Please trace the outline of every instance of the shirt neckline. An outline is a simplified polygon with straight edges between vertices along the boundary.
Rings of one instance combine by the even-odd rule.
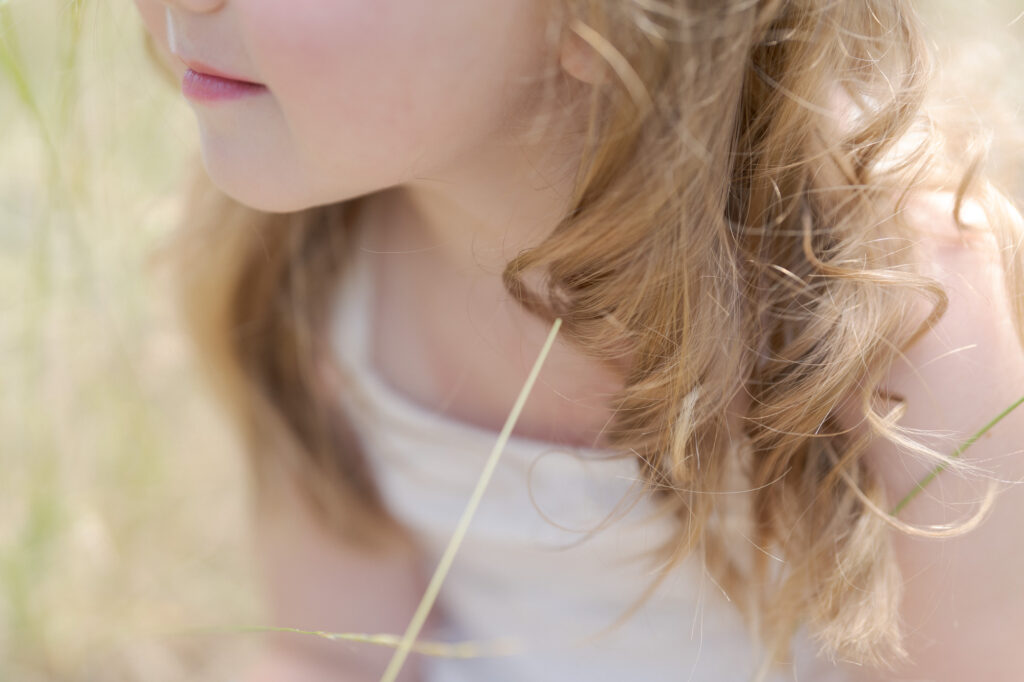
[[[335,352],[348,371],[358,377],[359,382],[375,401],[383,404],[403,423],[424,434],[443,432],[479,446],[487,446],[480,456],[485,456],[501,434],[497,431],[451,417],[421,404],[397,390],[373,370],[371,349],[374,312],[371,308],[374,286],[372,258],[375,254],[367,248],[366,232],[358,229],[352,242],[352,250],[342,280],[332,332]],[[621,452],[612,449],[560,443],[511,433],[507,441],[506,450],[530,453],[555,451],[576,453],[588,460],[624,460],[635,472],[635,462]]]

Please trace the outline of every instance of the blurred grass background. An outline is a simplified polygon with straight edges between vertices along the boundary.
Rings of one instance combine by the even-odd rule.
[[[163,82],[144,54],[141,25],[130,1],[28,0],[0,3],[0,680],[222,680],[230,677],[246,638],[181,634],[195,627],[256,623],[250,568],[245,556],[244,473],[236,447],[203,390],[176,322],[166,278],[147,263],[179,214],[176,192],[183,169],[197,151],[191,113],[173,85]]]
[[[197,143],[191,113],[174,86],[164,82],[145,56],[140,23],[129,0],[0,0],[0,682],[218,680],[235,678],[252,640],[244,636],[186,634],[192,629],[221,625],[261,624],[247,550],[245,470],[236,445],[207,394],[176,322],[167,279],[149,260],[180,214],[178,192],[185,167],[194,162]],[[1004,116],[1020,122],[1024,1],[922,1],[943,51],[965,62],[964,98],[1000,92]],[[1004,165],[1020,166],[1019,146],[1003,145]]]

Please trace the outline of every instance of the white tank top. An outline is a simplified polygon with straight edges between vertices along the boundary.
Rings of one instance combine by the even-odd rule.
[[[638,597],[651,578],[654,563],[640,556],[672,534],[671,519],[647,518],[655,507],[644,498],[588,538],[587,531],[633,500],[639,486],[636,458],[609,458],[611,451],[574,447],[511,436],[433,608],[442,628],[431,635],[446,641],[515,641],[520,654],[461,659],[423,656],[424,682],[586,682],[739,681],[752,679],[758,661],[753,643],[739,614],[694,557],[683,561],[628,621],[594,641],[579,643],[612,623]],[[417,536],[424,551],[424,573],[431,576],[465,507],[498,434],[425,408],[397,391],[373,371],[370,356],[372,254],[358,246],[342,283],[332,324],[332,343],[348,384],[342,397],[388,507]],[[839,682],[845,678],[837,668],[815,657],[809,641],[797,641],[793,666],[768,679]]]

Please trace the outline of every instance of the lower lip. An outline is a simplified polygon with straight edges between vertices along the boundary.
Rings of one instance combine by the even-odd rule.
[[[192,100],[209,102],[218,101],[233,100],[260,94],[267,92],[266,86],[260,84],[228,79],[197,72],[189,68],[185,73],[182,82],[182,92],[184,96]]]

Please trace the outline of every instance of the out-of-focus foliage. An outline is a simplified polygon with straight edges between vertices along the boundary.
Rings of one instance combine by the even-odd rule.
[[[196,147],[193,120],[178,91],[161,79],[144,54],[141,24],[128,0],[18,0],[0,3],[0,680],[224,680],[245,643],[229,637],[181,634],[198,627],[257,623],[245,550],[244,473],[237,450],[204,392],[174,317],[166,280],[148,258],[171,228],[177,214],[176,186]]]
[[[249,641],[244,637],[183,634],[192,628],[259,623],[245,538],[244,469],[238,451],[210,401],[174,319],[167,282],[148,259],[175,222],[182,169],[195,155],[196,137],[190,112],[175,88],[163,80],[144,54],[141,26],[130,0],[0,0],[0,682],[222,680],[235,677]],[[980,116],[998,125],[1002,116],[1020,119],[1024,25],[1023,0],[925,0],[919,3],[941,44],[940,52],[958,59],[952,105],[976,105]],[[1020,165],[1019,146],[997,146],[994,163],[1009,168]],[[1004,113],[992,115],[986,101],[999,92]]]

